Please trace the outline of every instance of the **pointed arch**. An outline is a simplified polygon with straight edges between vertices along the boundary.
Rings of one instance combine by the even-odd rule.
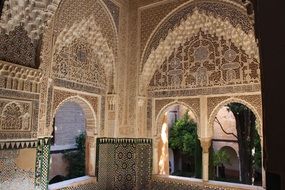
[[[159,134],[160,130],[161,132],[162,124],[161,119],[162,115],[166,112],[168,108],[174,105],[181,105],[186,107],[190,111],[194,114],[194,119],[196,123],[197,121],[197,129],[198,135],[200,130],[199,125],[199,118],[198,113],[196,113],[195,109],[190,106],[187,104],[181,101],[173,101],[169,103],[162,108],[155,117],[155,127],[153,131],[154,136],[160,135]]]
[[[254,106],[250,103],[242,99],[234,97],[221,101],[217,106],[216,104],[216,106],[210,114],[208,122],[208,126],[210,127],[210,131],[214,134],[214,130],[213,125],[214,127],[214,121],[217,114],[222,107],[228,105],[226,104],[234,103],[238,103],[242,104],[246,106],[253,112],[256,117],[257,129],[258,133],[261,138],[263,137],[262,124],[262,117]]]
[[[165,38],[156,39],[156,41],[149,40],[147,45],[143,53],[141,61],[142,69],[140,77],[140,91],[142,94],[146,92],[149,83],[154,73],[162,64],[165,59],[170,56],[174,49],[179,47],[179,45],[196,34],[201,30],[206,34],[214,35],[218,37],[230,41],[237,47],[241,47],[245,52],[249,56],[258,60],[259,59],[258,52],[257,44],[255,40],[254,31],[249,29],[246,31],[242,26],[238,24],[235,26],[229,19],[225,19],[216,15],[203,11],[193,8],[192,14],[187,15],[185,19],[183,19],[172,29],[167,31],[167,34],[161,34],[164,32],[161,28],[157,28],[153,35],[166,35]],[[169,23],[172,18],[170,15],[168,19]],[[157,46],[152,45],[151,43],[156,43]],[[154,38],[153,36],[150,38]]]

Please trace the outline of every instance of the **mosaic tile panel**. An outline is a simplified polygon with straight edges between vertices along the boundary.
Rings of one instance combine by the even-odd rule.
[[[97,149],[98,153],[97,154],[97,163],[99,162],[98,167],[97,165],[98,179],[98,185],[99,189],[110,189],[113,185],[113,181],[115,180],[107,180],[110,179],[114,179],[114,174],[115,166],[113,160],[113,156],[110,156],[115,154],[115,147],[108,144],[100,144]],[[98,145],[98,140],[97,143]],[[100,153],[99,151],[100,149]]]
[[[143,189],[148,189],[151,176],[152,150],[151,139],[125,139],[103,138],[99,138],[97,141],[97,153],[98,187],[100,189],[116,189],[120,190]]]
[[[150,189],[150,183],[149,183],[151,179],[151,170],[145,170],[145,168],[152,168],[152,144],[138,144],[136,150],[136,154],[139,159],[136,160],[137,169],[136,172],[136,178],[137,176],[136,185],[137,189],[141,190]]]
[[[48,175],[49,169],[50,151],[50,138],[43,138],[45,139],[40,139],[38,140],[37,153],[35,175],[35,189],[40,190],[46,190],[48,186]]]

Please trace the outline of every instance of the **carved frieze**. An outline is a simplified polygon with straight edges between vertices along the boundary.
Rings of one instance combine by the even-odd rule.
[[[0,61],[0,88],[4,88],[8,89],[26,91],[28,92],[39,93],[40,89],[40,83],[43,75],[42,74],[39,70],[21,66],[14,64],[2,61]]]

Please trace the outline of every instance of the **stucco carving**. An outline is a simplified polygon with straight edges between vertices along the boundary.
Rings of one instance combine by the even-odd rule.
[[[108,65],[109,61],[100,59],[97,50],[99,48],[93,49],[87,39],[76,39],[71,45],[63,44],[62,48],[59,52],[54,55],[53,76],[58,78],[85,84],[94,87],[105,89],[107,85],[107,79],[105,70],[109,71],[110,73],[108,66],[112,68],[112,64],[111,66]],[[101,54],[104,55],[105,53]]]
[[[1,33],[0,34],[0,59],[5,61],[10,62],[24,66],[34,68],[38,68],[39,63],[36,60],[36,50],[38,45],[38,41],[32,42],[28,35],[27,31],[24,30],[23,26],[17,26],[9,34]]]
[[[187,40],[176,49],[172,53],[164,62],[155,73],[149,85],[149,90],[154,91],[174,89],[184,89],[203,88],[217,86],[222,86],[235,85],[259,83],[260,73],[259,68],[259,64],[256,59],[248,57],[244,51],[237,47],[232,43],[212,35],[206,34],[200,31],[198,33]]]
[[[49,22],[50,17],[54,14],[59,4],[60,0],[53,0],[49,1],[43,0],[20,0],[22,1],[14,0],[5,0],[3,9],[0,22],[0,31],[1,31],[7,34],[12,31],[13,31],[15,27],[22,25],[27,32],[30,39],[35,40],[39,39],[42,33],[46,26]]]
[[[191,14],[184,18],[180,23],[177,21],[175,27],[171,30],[165,34],[164,31],[164,37],[160,38],[159,43],[149,41],[150,47],[152,47],[150,53],[144,52],[144,57],[142,61],[143,66],[142,71],[140,78],[141,84],[140,88],[141,92],[144,92],[146,86],[149,82],[151,77],[157,68],[159,68],[165,59],[170,56],[173,50],[179,48],[180,44],[185,42],[196,34],[201,30],[206,34],[215,35],[220,39],[224,39],[227,41],[231,40],[235,47],[239,47],[251,58],[258,60],[258,51],[257,46],[255,40],[254,33],[249,23],[245,25],[234,23],[239,21],[231,21],[236,19],[224,19],[214,14],[209,14],[205,11],[199,11],[197,7],[196,9],[192,8]],[[169,23],[175,22],[177,20],[173,20]],[[236,14],[241,15],[243,14],[238,12]],[[204,5],[209,8],[209,5]],[[225,13],[227,10],[225,7]],[[241,19],[243,20],[247,18]]]
[[[141,24],[140,27],[140,54],[141,54],[148,40],[152,33],[155,29],[158,24],[173,10],[183,3],[187,1],[188,0],[176,0],[174,1],[167,1],[164,3],[158,5],[154,5],[151,7],[146,7],[141,8],[140,13]]]
[[[42,73],[38,70],[20,66],[18,65],[2,61],[0,61],[0,87],[3,88],[15,90],[27,91],[28,92],[39,93],[40,89],[40,84],[42,77]]]
[[[34,138],[36,137],[37,125],[36,121],[37,121],[38,104],[32,101],[22,100],[10,100],[7,98],[1,97],[0,100],[0,139],[13,139],[30,138]]]
[[[91,17],[96,18],[96,26],[92,26],[92,22],[88,27],[83,24],[82,26],[87,27],[85,32],[92,32],[96,32],[96,30],[92,30],[92,27],[101,27],[103,37],[107,40],[108,44],[112,49],[115,55],[117,48],[117,34],[115,25],[110,13],[109,13],[107,8],[104,6],[102,1],[98,0],[65,0],[61,2],[55,15],[54,30],[54,34],[56,38],[63,33],[62,32],[67,30],[67,35],[72,36],[73,30],[69,30],[71,28],[75,29],[76,26],[74,26],[75,23],[79,23],[83,20],[87,21]],[[91,30],[88,31],[89,26]]]

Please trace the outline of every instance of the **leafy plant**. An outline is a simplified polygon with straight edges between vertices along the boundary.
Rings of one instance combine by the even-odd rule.
[[[182,118],[177,120],[170,129],[169,134],[169,147],[175,151],[177,151],[184,155],[185,156],[182,156],[186,164],[190,162],[190,169],[185,167],[183,171],[174,171],[181,176],[189,176],[189,175],[193,176],[194,175],[190,173],[195,173],[195,177],[200,178],[202,173],[202,151],[198,137],[197,132],[197,123],[189,117],[188,110],[185,113]]]
[[[230,157],[229,156],[226,152],[227,151],[221,150],[217,150],[219,151],[214,152],[213,158],[214,156],[213,162],[214,166],[221,166],[223,164],[227,164],[231,165],[230,161]]]
[[[196,142],[198,138],[196,130],[197,126],[197,124],[189,117],[188,112],[186,112],[183,117],[175,122],[174,125],[170,128],[169,137],[169,147],[174,150],[178,150],[182,152],[182,153],[190,156],[194,156],[195,154],[195,150]]]

